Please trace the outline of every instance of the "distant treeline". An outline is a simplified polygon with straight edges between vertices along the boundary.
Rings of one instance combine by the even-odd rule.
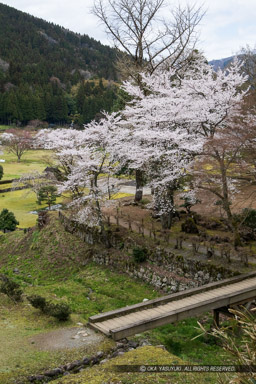
[[[20,122],[22,125],[26,125],[30,120],[38,119],[50,123],[64,124],[74,122],[80,124],[87,123],[94,119],[101,110],[111,111],[117,96],[117,86],[108,82],[105,86],[101,80],[99,81],[88,81],[79,83],[76,90],[75,94],[65,92],[55,80],[44,86],[36,86],[32,88],[27,84],[21,85],[18,87],[13,88],[6,92],[0,93],[0,122],[3,124],[8,124]]]

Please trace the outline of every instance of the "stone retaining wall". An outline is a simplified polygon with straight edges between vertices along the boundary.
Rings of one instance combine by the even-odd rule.
[[[91,260],[101,265],[109,266],[116,270],[127,273],[130,277],[138,278],[154,286],[154,287],[167,293],[172,293],[200,286],[212,282],[221,280],[224,278],[232,277],[234,273],[224,268],[209,265],[190,259],[185,259],[181,256],[176,255],[159,247],[151,251],[148,261],[141,264],[135,263],[132,256],[128,255],[125,261],[122,257],[112,256],[108,253],[94,253]]]
[[[110,230],[103,236],[98,229],[91,228],[71,220],[60,212],[59,216],[67,231],[73,233],[88,244],[102,244],[109,248],[111,247],[119,249],[122,242],[122,252],[115,252],[111,253],[111,250],[105,251],[98,251],[94,250],[91,260],[101,265],[109,266],[118,271],[127,273],[131,277],[138,278],[152,285],[158,289],[168,293],[182,291],[186,289],[192,288],[233,276],[233,272],[223,267],[219,267],[200,261],[186,258],[181,255],[174,254],[171,251],[161,247],[152,247],[147,249],[147,261],[140,265],[133,260],[132,251],[136,244],[129,238],[121,238],[119,233]]]

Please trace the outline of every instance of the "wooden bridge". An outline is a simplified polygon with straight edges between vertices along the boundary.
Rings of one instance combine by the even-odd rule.
[[[220,312],[224,312],[228,313],[228,308],[254,301],[256,297],[256,272],[253,272],[217,282],[208,284],[204,286],[169,295],[112,311],[93,316],[89,318],[89,326],[117,340],[164,325],[198,315],[213,309],[216,323],[218,324],[218,317]]]

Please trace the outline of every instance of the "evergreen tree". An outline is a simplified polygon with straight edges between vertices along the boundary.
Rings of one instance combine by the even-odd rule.
[[[8,209],[3,209],[1,213],[0,214],[0,230],[3,230],[5,233],[7,229],[9,231],[13,231],[15,230],[17,225],[19,225],[19,223],[16,219],[13,213],[13,212],[8,211]]]
[[[49,185],[41,188],[38,193],[38,198],[37,202],[38,204],[42,204],[42,202],[45,202],[48,206],[49,210],[52,204],[53,205],[56,201],[57,196],[58,198],[57,189],[55,186],[51,186]]]

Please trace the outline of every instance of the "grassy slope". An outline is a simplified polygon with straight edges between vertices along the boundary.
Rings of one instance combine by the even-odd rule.
[[[91,263],[86,265],[91,248],[72,235],[63,231],[61,224],[55,220],[53,215],[50,225],[40,232],[36,231],[26,234],[18,231],[0,236],[0,273],[5,273],[22,284],[23,289],[26,294],[38,293],[53,301],[64,300],[70,304],[73,312],[71,319],[65,326],[73,326],[79,321],[84,322],[91,315],[142,301],[145,298],[153,298],[159,295],[153,288],[145,284]],[[29,336],[47,331],[62,326],[53,319],[40,315],[38,311],[28,306],[26,301],[18,306],[14,306],[1,295],[0,300],[0,342],[2,353],[2,361],[0,361],[0,374],[5,375],[5,383],[9,383],[8,379],[24,374],[40,372],[45,368],[54,367],[68,360],[74,360],[78,356],[79,350],[77,354],[36,351],[28,341]],[[191,341],[191,338],[201,333],[196,328],[196,319],[189,319],[183,322],[159,328],[146,334],[154,344],[165,344],[169,351],[179,356],[186,361],[197,363],[223,363],[223,351],[212,340],[201,338]],[[211,319],[206,319],[206,327],[210,326]],[[19,268],[19,274],[14,273],[14,268]],[[15,364],[9,365],[14,358]],[[139,338],[145,338],[142,334]]]
[[[107,340],[99,345],[84,347],[74,350],[61,350],[52,352],[38,349],[33,346],[33,336],[60,328],[60,324],[55,320],[45,316],[41,316],[39,312],[35,310],[26,302],[14,306],[7,298],[0,294],[0,384],[9,384],[14,378],[21,377],[21,384],[26,382],[24,378],[29,375],[43,371],[49,367],[54,368],[57,366],[76,359],[82,356],[93,354],[100,349],[107,350],[111,345],[111,341]],[[76,316],[73,316],[70,321],[61,326],[76,326]]]
[[[18,231],[0,236],[0,273],[6,273],[21,284],[23,289],[26,294],[38,293],[53,301],[64,300],[71,305],[73,313],[69,322],[64,325],[51,318],[42,315],[36,310],[30,307],[26,301],[18,305],[14,305],[0,293],[0,383],[10,383],[11,378],[40,372],[44,370],[76,359],[85,353],[83,349],[76,352],[56,352],[36,351],[29,340],[31,336],[64,326],[75,326],[78,321],[84,322],[90,315],[141,301],[146,297],[153,298],[157,296],[156,292],[145,284],[141,284],[123,275],[116,274],[104,268],[91,264],[85,266],[89,249],[83,242],[69,234],[64,232],[59,223],[52,219],[51,225],[40,232],[35,231],[25,235]],[[14,268],[19,268],[19,275],[13,272]],[[99,350],[102,346],[94,346]]]

